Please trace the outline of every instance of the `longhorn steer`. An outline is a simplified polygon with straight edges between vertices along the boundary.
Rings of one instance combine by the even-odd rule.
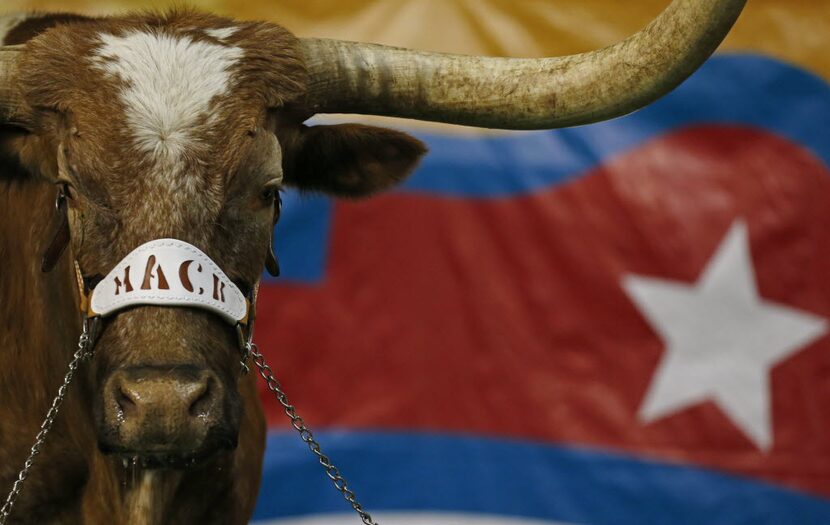
[[[363,125],[303,126],[309,115],[333,112],[387,115],[496,128],[539,129],[588,123],[631,112],[671,90],[712,53],[740,13],[745,0],[676,0],[652,24],[624,42],[602,50],[563,58],[507,59],[445,55],[339,41],[294,38],[287,30],[269,23],[240,22],[188,11],[94,19],[71,15],[36,15],[0,19],[0,210],[0,470],[0,488],[10,487],[64,371],[81,329],[75,265],[90,289],[136,246],[158,238],[177,238],[203,250],[244,293],[255,288],[264,264],[275,269],[269,253],[277,190],[285,186],[357,198],[394,186],[411,171],[426,148],[405,133]],[[265,431],[253,375],[241,375],[234,328],[212,312],[186,307],[139,305],[107,316],[92,361],[83,367],[11,518],[14,523],[244,524],[251,517],[259,482]],[[133,285],[161,282],[159,270],[149,258],[146,269],[133,269]],[[61,213],[52,206],[58,190],[67,196],[69,228],[60,228]],[[192,270],[184,262],[176,269],[161,268],[168,278],[188,279]],[[122,458],[138,458],[133,472],[121,466]]]

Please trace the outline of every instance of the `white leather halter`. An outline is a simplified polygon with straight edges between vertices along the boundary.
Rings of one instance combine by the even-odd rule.
[[[89,317],[101,316],[105,317],[121,309],[135,305],[164,305],[202,308],[218,314],[231,324],[246,323],[250,306],[244,295],[211,258],[195,246],[177,239],[157,239],[141,245],[128,254],[96,285],[92,293],[88,310]]]

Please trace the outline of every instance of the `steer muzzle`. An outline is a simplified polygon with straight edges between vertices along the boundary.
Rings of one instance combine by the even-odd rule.
[[[236,445],[236,425],[230,424],[225,388],[214,372],[194,366],[179,366],[174,367],[136,366],[117,370],[111,373],[104,383],[103,396],[103,410],[99,429],[100,447],[104,452],[139,458],[145,467],[186,467],[222,449],[233,449]]]

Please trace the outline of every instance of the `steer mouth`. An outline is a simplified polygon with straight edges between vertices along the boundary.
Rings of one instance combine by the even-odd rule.
[[[236,439],[215,433],[200,449],[189,451],[170,446],[156,446],[133,449],[100,441],[98,446],[105,455],[105,461],[119,488],[120,504],[116,504],[115,516],[109,523],[127,525],[163,525],[171,523],[181,523],[182,508],[174,503],[184,487],[197,483],[213,484],[222,482],[213,479],[218,473],[234,464],[230,451],[236,447]]]
[[[134,468],[139,468],[147,470],[163,469],[176,470],[184,470],[199,467],[225,452],[229,452],[235,450],[237,446],[237,437],[225,436],[210,439],[201,449],[193,451],[184,451],[169,447],[155,447],[147,449],[130,449],[103,441],[99,441],[99,450],[103,453],[110,456],[119,461],[125,469]]]

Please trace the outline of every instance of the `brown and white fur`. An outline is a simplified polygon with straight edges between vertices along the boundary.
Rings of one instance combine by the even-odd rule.
[[[26,44],[19,63],[21,91],[34,116],[26,127],[0,127],[0,418],[0,492],[10,487],[63,376],[81,329],[72,261],[76,261],[86,276],[104,275],[134,247],[156,238],[175,237],[200,247],[244,290],[255,285],[265,262],[274,220],[274,193],[285,185],[355,198],[389,187],[408,175],[425,149],[421,143],[401,132],[359,125],[304,127],[307,80],[303,58],[293,35],[273,24],[235,21],[188,11],[95,19],[71,15],[34,15],[0,18],[0,38],[4,44]],[[240,375],[234,330],[208,311],[145,306],[127,310],[106,321],[92,361],[83,365],[11,518],[11,523],[52,524],[244,524],[250,519],[258,489],[266,428],[252,375]],[[211,378],[209,437],[178,440],[188,423],[168,418],[163,402],[145,430],[128,431],[118,422],[128,404],[118,374],[142,373],[162,383],[188,368]],[[58,186],[68,191],[72,243],[53,271],[42,274],[39,263],[58,220],[53,204]],[[201,454],[202,460],[188,469],[123,467],[122,458],[153,453],[161,441],[169,455]]]

